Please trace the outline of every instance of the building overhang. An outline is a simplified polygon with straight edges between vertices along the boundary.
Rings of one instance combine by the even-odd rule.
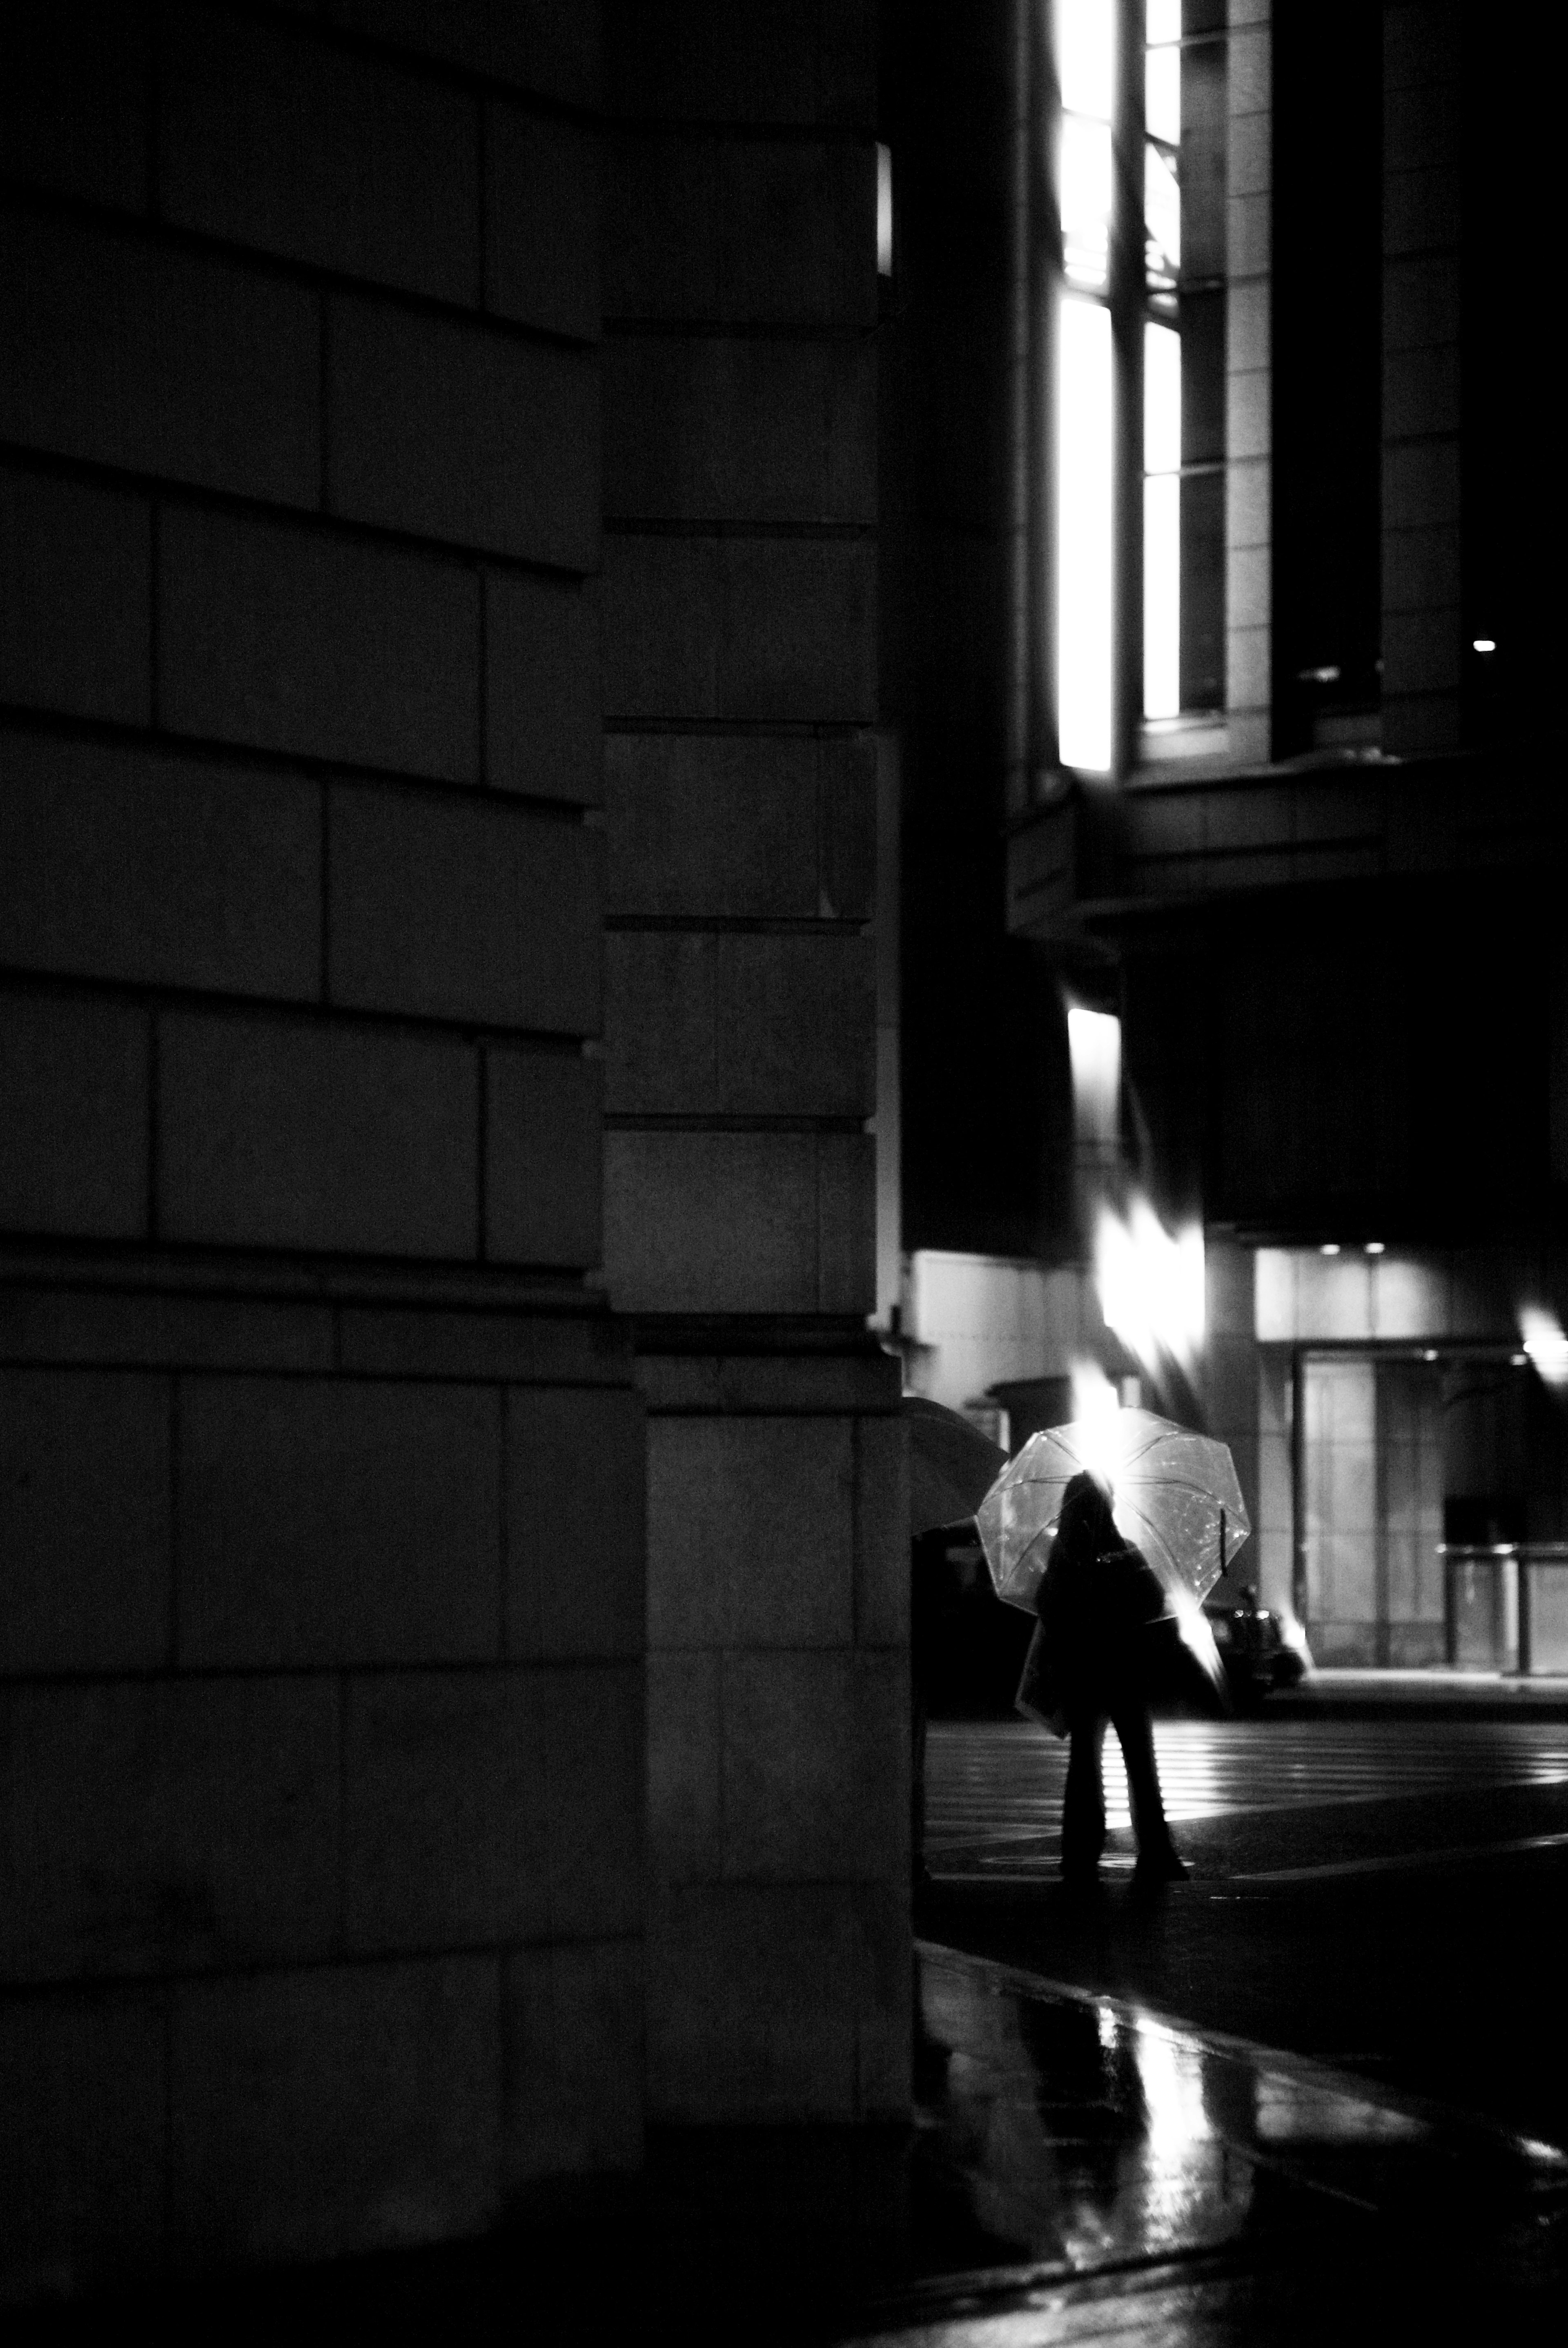
[[[1382,881],[1499,881],[1514,873],[1534,885],[1560,862],[1568,837],[1560,784],[1539,757],[1458,755],[1420,760],[1378,757],[1300,762],[1219,777],[1137,779],[1120,786],[1053,777],[1035,807],[1010,826],[1007,847],[1008,928],[1012,933],[1047,943],[1079,942],[1149,913],[1191,911],[1230,899]]]

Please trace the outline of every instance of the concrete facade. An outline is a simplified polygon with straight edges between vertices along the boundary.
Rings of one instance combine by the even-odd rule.
[[[78,5],[11,21],[0,77],[0,1701],[6,1717],[0,2035],[5,2292],[65,2291],[137,2272],[428,2240],[491,2226],[541,2179],[636,2164],[645,2118],[865,2117],[907,2102],[906,1632],[896,1373],[865,1344],[872,1266],[874,379],[872,62],[859,10],[597,9],[591,0],[487,10],[363,0],[305,8]]]

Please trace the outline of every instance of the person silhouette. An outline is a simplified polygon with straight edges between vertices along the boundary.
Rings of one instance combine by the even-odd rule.
[[[1106,1833],[1101,1751],[1107,1722],[1115,1727],[1124,1758],[1138,1853],[1134,1881],[1144,1887],[1186,1876],[1166,1820],[1153,1743],[1149,1694],[1152,1627],[1168,1615],[1163,1589],[1140,1550],[1123,1540],[1114,1522],[1112,1488],[1107,1478],[1087,1468],[1068,1480],[1049,1558],[1035,1599],[1039,1625],[1019,1689],[1019,1704],[1071,1738],[1063,1813],[1061,1864],[1065,1880],[1079,1884],[1096,1881]]]

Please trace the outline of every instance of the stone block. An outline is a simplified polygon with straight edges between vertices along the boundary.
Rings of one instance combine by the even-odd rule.
[[[1383,372],[1383,430],[1386,442],[1417,437],[1458,434],[1461,423],[1460,350],[1457,343],[1388,353]]]
[[[875,1110],[875,964],[873,942],[861,937],[825,934],[818,936],[724,935],[714,941],[717,983],[717,1107],[726,1114],[867,1116]]]
[[[1238,278],[1258,278],[1266,275],[1271,265],[1273,196],[1265,191],[1243,196],[1233,192],[1227,203],[1227,261],[1230,273]]]
[[[131,1679],[21,1684],[0,1692],[10,1757],[5,1840],[7,1879],[0,1924],[0,1967],[7,1980],[56,1979],[325,1955],[337,1932],[340,1794],[336,1688],[329,1679],[238,1676],[209,1680]]]
[[[504,2188],[514,2189],[536,2179],[639,2168],[643,2157],[644,1995],[642,1950],[638,1940],[628,1939],[514,1951],[503,1962],[501,2025],[503,2070],[502,2168]]]
[[[1383,333],[1385,361],[1394,353],[1453,344],[1459,340],[1461,294],[1460,263],[1458,253],[1429,253],[1386,262],[1383,273]]]
[[[825,1134],[818,1138],[818,1275],[816,1310],[824,1314],[856,1316],[872,1313],[875,1307],[875,1141],[872,1136],[857,1134]]]
[[[149,1210],[149,1021],[145,1012],[120,1004],[20,993],[0,994],[0,1230],[113,1240],[145,1236]]]
[[[1270,694],[1271,629],[1265,626],[1253,625],[1227,630],[1227,705],[1233,708],[1263,707],[1268,705]]]
[[[0,1371],[0,1554],[5,1560],[6,1598],[0,1613],[0,1673],[120,1672],[155,1669],[169,1659],[171,1600],[170,1391],[165,1378],[133,1374],[21,1369]]]
[[[1229,548],[1269,546],[1272,542],[1272,465],[1268,458],[1228,465],[1226,478],[1226,541]]]
[[[1268,626],[1272,619],[1272,550],[1265,546],[1228,550],[1225,565],[1227,613],[1233,624],[1240,627]]]
[[[853,1486],[852,1422],[847,1418],[652,1419],[648,1430],[648,1639],[651,1651],[687,1647],[830,1648],[849,1646],[854,1631]]]
[[[1463,93],[1460,82],[1387,89],[1383,111],[1385,175],[1390,176],[1420,170],[1455,170],[1464,150]]]
[[[0,698],[11,703],[144,727],[150,721],[150,518],[146,499],[93,484],[44,478],[7,468],[0,475],[0,539],[6,555],[0,579]]]
[[[640,1658],[645,1643],[645,1437],[642,1398],[629,1388],[515,1388],[505,1399],[505,1653],[530,1662]]]
[[[851,143],[735,141],[719,144],[716,168],[717,201],[715,216],[719,314],[733,321],[788,320],[793,323],[874,326],[878,301],[875,250],[876,157],[870,138]]]
[[[562,1055],[531,1054],[491,1048],[486,1051],[484,1251],[488,1262],[581,1269],[598,1264],[603,1255],[603,1064]]]
[[[597,339],[600,324],[600,216],[599,160],[596,142],[583,129],[533,114],[500,99],[487,106],[485,126],[486,203],[485,303],[495,314],[584,340]]]
[[[434,11],[426,0],[327,0],[325,14],[331,23],[546,98],[593,108],[599,99],[601,40],[599,0],[578,0],[565,7],[557,0],[449,0]]]
[[[182,1666],[207,1670],[493,1662],[500,1651],[500,1411],[492,1390],[461,1385],[211,1377],[182,1383],[177,1436],[177,1655]]]
[[[335,1366],[337,1333],[333,1307],[299,1302],[272,1303],[197,1295],[168,1295],[84,1286],[26,1291],[15,1286],[0,1297],[0,1353],[19,1363],[169,1369],[242,1366],[253,1369],[325,1370]]]
[[[718,980],[721,942],[710,933],[614,932],[605,938],[607,1071],[605,1102],[611,1114],[715,1114],[721,1107]]]
[[[839,745],[720,736],[616,734],[604,745],[609,856],[608,910],[616,914],[810,917],[819,911],[815,827],[819,752],[837,751]]]
[[[328,915],[330,998],[342,1006],[573,1035],[596,1033],[600,1021],[602,859],[597,836],[580,824],[497,801],[485,802],[392,786],[343,784],[330,791]]]
[[[183,5],[164,12],[158,103],[158,191],[161,215],[201,234],[452,303],[474,304],[480,293],[480,107],[471,93],[383,60],[326,46],[304,24],[251,23]]]
[[[169,1014],[159,1020],[159,1228],[167,1238],[211,1244],[428,1258],[473,1258],[478,1243],[478,1085],[474,1053],[460,1043],[412,1035],[275,1019]]]
[[[874,715],[874,565],[870,548],[856,542],[729,539],[713,541],[624,536],[612,539],[605,549],[604,602],[607,714],[759,720],[869,721]]]
[[[415,314],[388,304],[343,297],[331,302],[327,335],[328,504],[334,513],[382,527],[584,572],[598,558],[598,371],[593,355],[504,335],[480,324]]]
[[[717,199],[717,156],[713,140],[698,137],[671,138],[630,131],[606,147],[603,201],[604,309],[610,318],[673,320],[717,316],[719,278],[715,214]]]
[[[611,515],[640,519],[872,522],[876,511],[874,347],[868,342],[803,342],[754,338],[641,335],[613,343],[605,352],[605,506]]]
[[[734,1885],[672,1890],[655,1902],[647,1939],[648,2116],[651,2122],[718,2124],[851,2120],[859,2116],[858,2059],[860,2036],[883,2013],[908,2013],[908,1924],[902,1938],[902,1967],[888,1962],[893,1932],[877,1928],[894,1910],[891,1898],[859,1886]]]
[[[479,2234],[498,2216],[500,2135],[499,1959],[479,1954],[179,1982],[173,1993],[170,2102],[171,2252],[181,2265],[309,2260]]]
[[[559,1666],[532,1673],[534,1694],[545,1736],[548,1806],[550,1936],[558,1941],[634,1936],[642,1930],[644,1907],[643,1859],[646,1805],[644,1672],[639,1662]]]
[[[715,1650],[686,1650],[651,1652],[646,1667],[649,1868],[654,1879],[664,1886],[719,1880],[723,1850],[723,1719],[719,1687],[725,1659]]]
[[[1405,529],[1385,531],[1382,541],[1382,601],[1385,613],[1426,612],[1444,607],[1457,607],[1460,598],[1460,533],[1456,521],[1428,529]]]
[[[356,1308],[346,1303],[335,1309],[337,1346],[333,1365],[360,1374],[451,1377],[492,1383],[521,1381],[586,1385],[624,1385],[630,1370],[629,1334],[613,1325],[592,1293],[579,1292],[577,1313],[561,1313],[559,1289],[542,1315],[529,1282],[497,1311],[493,1301],[448,1311],[423,1305]]]
[[[816,1312],[818,1305],[817,1140],[809,1134],[611,1130],[604,1138],[604,1262],[606,1282],[617,1310],[648,1313]]]
[[[1266,24],[1242,29],[1233,29],[1227,48],[1229,111],[1232,118],[1269,112],[1272,103],[1272,35]]]
[[[1272,372],[1265,369],[1244,373],[1230,372],[1226,383],[1227,451],[1233,462],[1270,456],[1272,446]]]
[[[0,804],[0,955],[17,967],[137,983],[309,1000],[318,994],[321,970],[320,792],[315,783],[272,771],[158,756],[133,746],[21,734],[5,745],[6,788]]]
[[[603,753],[601,715],[603,679],[597,588],[574,582],[490,572],[485,579],[485,778],[494,789],[596,806],[602,798]]]
[[[740,15],[717,0],[679,0],[655,12],[624,0],[610,14],[606,51],[613,106],[625,116],[808,126],[820,121],[870,128],[874,102],[874,45],[870,11],[861,0],[824,10],[816,0],[782,0],[759,16]]]
[[[1241,116],[1232,125],[1226,149],[1226,185],[1229,195],[1239,197],[1264,193],[1271,189],[1273,180],[1272,116],[1267,112]]]
[[[720,620],[720,582],[717,552],[712,541],[678,538],[634,538],[615,534],[605,541],[602,586],[604,663],[603,686],[605,718],[652,716],[712,719],[718,714],[717,670]]]
[[[160,530],[158,692],[163,722],[174,731],[460,783],[477,779],[479,761],[479,589],[466,568],[403,550],[226,513],[169,510]]]
[[[5,2241],[0,2255],[0,2298],[8,2302],[51,2302],[157,2271],[163,2248],[167,2092],[164,1994],[160,1989],[98,1990],[90,1993],[51,1990],[0,2000],[0,2100],[7,2117],[0,2137],[0,2190],[6,2213]]]
[[[381,1673],[350,1678],[344,1696],[344,1934],[349,1950],[372,1952],[542,1938],[549,1921],[547,1813],[552,1792],[534,1675],[519,1670]]]
[[[721,594],[716,714],[726,718],[790,718],[871,722],[876,715],[875,551],[867,544],[832,541],[727,540],[718,550]]]
[[[1460,193],[1456,173],[1452,167],[1388,173],[1384,183],[1382,241],[1385,255],[1408,255],[1426,252],[1459,252],[1462,235]]]
[[[903,1648],[910,1636],[910,1485],[909,1438],[903,1419],[894,1414],[860,1418],[855,1430],[854,1636],[858,1646]]]
[[[1459,523],[1460,512],[1460,449],[1457,435],[1394,444],[1385,448],[1382,480],[1382,519],[1385,534]]]
[[[1233,373],[1265,371],[1271,364],[1272,283],[1266,279],[1230,287],[1227,299],[1225,341],[1227,371]]]
[[[1463,612],[1457,606],[1410,612],[1385,612],[1383,618],[1384,690],[1390,695],[1457,693],[1460,684],[1463,654]]]
[[[909,1863],[909,1692],[907,1662],[898,1653],[727,1653],[722,1663],[722,1773],[723,1871],[727,1879],[748,1881],[907,1880]]]
[[[43,218],[13,210],[0,225],[0,312],[27,321],[26,334],[15,336],[0,383],[0,437],[31,448],[286,505],[315,506],[320,486],[320,317],[315,294],[205,253],[155,248],[135,234],[78,218]]]
[[[818,743],[819,796],[819,913],[825,919],[870,920],[874,912],[877,854],[877,752],[874,739],[866,733],[845,738],[824,738]]]
[[[146,209],[148,197],[149,46],[145,14],[117,0],[57,0],[47,8],[7,10],[0,35],[0,171],[22,183],[137,213]]]

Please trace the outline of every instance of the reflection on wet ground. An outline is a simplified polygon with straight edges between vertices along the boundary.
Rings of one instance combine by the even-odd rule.
[[[912,2239],[924,2277],[854,2335],[1016,2348],[1026,2342],[1111,2336],[1186,2343],[1224,2338],[1293,2339],[1332,2276],[1366,2305],[1395,2288],[1407,2311],[1438,2271],[1456,2305],[1478,2287],[1490,2307],[1502,2277],[1517,2336],[1526,2336],[1553,2297],[1527,2271],[1549,2235],[1555,2256],[1568,2204],[1568,2156],[1479,2118],[1393,2095],[1316,2065],[925,1941],[917,1952],[923,2128],[910,2176]],[[954,2266],[967,2230],[968,2271]]]

